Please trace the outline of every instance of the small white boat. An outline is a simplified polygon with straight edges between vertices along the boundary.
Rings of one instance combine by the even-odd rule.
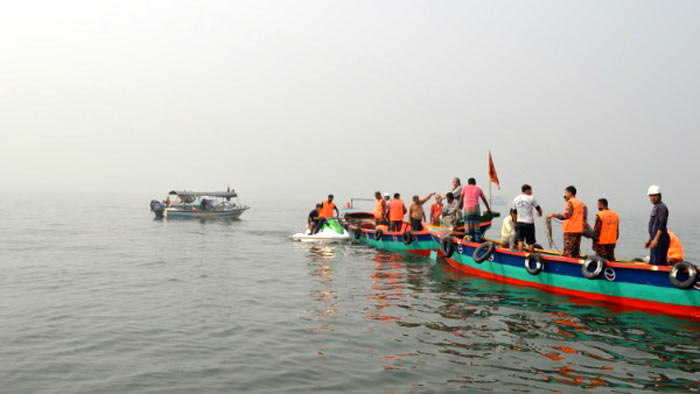
[[[165,201],[152,200],[150,206],[155,215],[156,219],[173,218],[219,219],[238,219],[242,213],[251,208],[247,206],[240,204],[237,198],[237,193],[229,188],[226,192],[200,192],[178,191],[171,191]]]
[[[343,226],[339,223],[337,219],[329,219],[322,227],[320,231],[315,234],[310,234],[309,230],[303,233],[298,233],[291,236],[293,240],[304,242],[340,242],[347,241],[351,239],[349,234]]]

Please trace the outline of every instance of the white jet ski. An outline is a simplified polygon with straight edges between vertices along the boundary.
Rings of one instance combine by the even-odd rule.
[[[312,242],[323,241],[327,242],[332,241],[346,241],[351,239],[349,234],[336,219],[329,219],[322,227],[318,233],[314,234],[310,234],[309,230],[303,233],[299,233],[292,235],[292,239],[303,242]]]

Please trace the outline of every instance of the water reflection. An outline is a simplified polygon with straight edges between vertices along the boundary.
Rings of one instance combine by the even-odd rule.
[[[389,253],[379,252],[373,257],[374,268],[370,277],[372,283],[371,288],[374,293],[366,297],[373,305],[374,310],[366,313],[366,317],[372,319],[386,322],[396,320],[400,320],[400,316],[386,313],[385,309],[398,305],[398,301],[405,298],[403,282],[406,283],[402,255],[397,253]]]
[[[332,324],[338,312],[337,305],[337,291],[334,286],[334,278],[335,272],[332,263],[338,252],[338,246],[320,243],[303,245],[308,248],[309,265],[311,270],[309,274],[320,279],[320,287],[316,289],[312,289],[309,294],[315,305],[317,305],[314,311],[314,320],[321,321],[320,325],[312,329],[314,331],[336,331]]]
[[[665,390],[671,388],[683,390],[697,390],[700,352],[698,345],[698,325],[663,316],[605,308],[578,300],[545,293],[535,289],[516,287],[469,276],[452,270],[446,264],[430,269],[430,263],[424,259],[419,262],[402,254],[378,253],[372,259],[373,271],[370,277],[374,294],[368,297],[375,310],[366,317],[397,325],[397,337],[408,329],[417,341],[416,351],[383,356],[384,369],[397,369],[413,358],[422,358],[423,354],[436,352],[453,364],[469,368],[470,374],[458,373],[448,383],[468,383],[471,388],[490,382],[516,386],[533,381],[548,384],[586,389],[608,388]],[[493,378],[493,368],[509,372],[506,377]]]
[[[318,245],[307,248],[310,275],[319,279],[319,286],[309,293],[318,308],[313,311],[315,321],[320,322],[315,331],[335,332],[336,323],[344,322],[351,306],[356,314],[360,313],[381,350],[373,351],[371,355],[385,374],[399,374],[414,370],[422,376],[430,376],[431,382],[420,381],[406,382],[414,389],[438,387],[448,390],[493,390],[495,386],[501,391],[535,390],[560,391],[601,389],[628,392],[642,390],[672,390],[690,391],[699,389],[700,325],[663,316],[607,308],[577,299],[550,294],[536,289],[517,287],[470,276],[425,258],[380,251],[356,251],[339,246]],[[366,291],[359,306],[344,302],[345,316],[338,316],[337,284],[346,291],[349,278],[353,281],[353,291]],[[334,264],[344,264],[341,275],[335,269]],[[330,336],[325,346],[330,347],[334,342]],[[322,355],[326,348],[321,346],[318,353]]]

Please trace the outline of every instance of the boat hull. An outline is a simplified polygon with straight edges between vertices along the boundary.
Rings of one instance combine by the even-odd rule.
[[[525,268],[526,253],[497,248],[488,260],[478,264],[471,256],[479,244],[454,239],[455,250],[451,257],[444,259],[454,268],[467,273],[512,284],[537,288],[550,292],[565,295],[582,297],[588,300],[602,302],[645,311],[674,315],[700,321],[700,286],[697,282],[691,289],[678,289],[671,284],[669,278],[669,267],[659,266],[638,265],[626,263],[607,263],[605,269],[598,278],[590,279],[583,276],[582,269],[583,260],[556,256],[543,255],[544,267],[538,275],[531,275]],[[443,234],[432,234],[436,244],[441,241]]]
[[[420,255],[429,255],[431,251],[439,249],[439,245],[435,243],[435,241],[430,232],[426,230],[412,233],[413,239],[411,243],[404,243],[403,238],[403,233],[389,232],[383,234],[379,240],[375,239],[376,230],[372,229],[361,228],[356,225],[349,225],[348,228],[354,240],[361,244],[380,249],[397,252],[403,252]],[[358,231],[362,232],[358,239],[355,235]]]
[[[239,209],[222,211],[197,211],[176,209],[166,208],[163,212],[162,217],[168,219],[224,219],[233,220],[238,219],[247,208],[243,208]]]

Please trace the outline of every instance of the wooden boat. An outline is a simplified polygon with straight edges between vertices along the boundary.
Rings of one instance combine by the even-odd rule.
[[[428,225],[424,223],[422,231],[413,231],[408,223],[404,223],[400,232],[395,232],[386,231],[386,226],[381,226],[354,224],[347,225],[353,239],[360,243],[377,248],[391,251],[404,252],[421,255],[429,255],[431,251],[436,250],[437,247],[429,229]]]
[[[432,234],[435,232],[446,232],[445,228],[433,226],[423,223],[421,231],[413,231],[407,222],[403,223],[401,231],[389,232],[385,226],[375,226],[373,216],[369,219],[361,213],[355,213],[351,217],[345,216],[346,228],[350,231],[352,239],[360,243],[377,248],[391,251],[406,252],[419,255],[430,255],[431,251],[437,251],[440,253],[439,243],[436,243]],[[491,217],[485,217],[481,224],[482,233],[485,233],[491,225]]]
[[[563,257],[554,252],[539,250],[534,253],[520,252],[501,247],[495,242],[476,243],[450,236],[446,231],[432,232],[433,241],[438,244],[447,263],[459,270],[471,274],[517,285],[528,286],[563,295],[583,297],[589,300],[604,302],[656,313],[673,315],[694,320],[700,320],[700,288],[696,267],[688,262],[678,263],[673,266],[656,266],[640,263],[619,261],[609,262],[596,257],[576,258]]]

